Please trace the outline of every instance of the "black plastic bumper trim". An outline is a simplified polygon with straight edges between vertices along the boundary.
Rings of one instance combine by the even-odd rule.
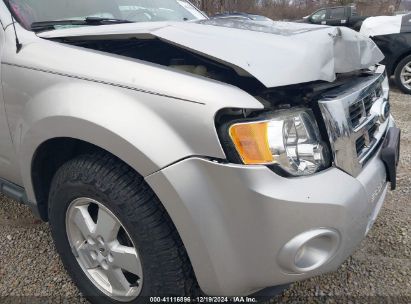
[[[399,162],[400,152],[400,140],[401,130],[395,127],[391,127],[388,131],[382,147],[381,154],[381,158],[384,163],[386,167],[387,173],[387,179],[391,184],[391,190],[395,190],[397,186],[397,167]]]

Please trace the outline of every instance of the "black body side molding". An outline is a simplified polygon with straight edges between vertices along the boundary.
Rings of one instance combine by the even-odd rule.
[[[4,179],[0,178],[0,192],[6,196],[20,203],[28,206],[34,214],[36,216],[40,218],[45,222],[45,218],[40,215],[40,212],[37,205],[31,202],[27,199],[27,196],[24,188]]]

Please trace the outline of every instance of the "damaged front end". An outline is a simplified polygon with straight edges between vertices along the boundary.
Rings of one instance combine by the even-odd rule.
[[[347,28],[324,27],[287,23],[275,23],[271,26],[233,20],[203,20],[195,22],[129,24],[91,28],[77,28],[38,33],[41,37],[92,50],[162,66],[164,69],[177,71],[197,77],[203,77],[235,86],[255,97],[265,107],[261,109],[223,108],[216,113],[216,126],[228,161],[234,163],[267,165],[283,176],[294,176],[309,175],[329,167],[333,158],[342,169],[355,176],[360,168],[348,168],[344,165],[344,157],[338,157],[346,147],[335,147],[335,136],[344,136],[340,134],[331,134],[329,122],[319,102],[327,92],[352,87],[357,83],[364,83],[376,76],[375,65],[383,59],[383,55],[371,40]],[[236,144],[235,128],[241,132],[253,132],[265,122],[266,133],[274,139],[268,147],[258,147],[258,151],[267,150],[265,155],[243,150]],[[288,134],[282,143],[276,142],[276,133],[269,133],[277,128],[282,133]],[[354,150],[359,143],[353,142],[349,149],[353,151],[351,159],[358,158]],[[345,118],[350,113],[343,113]],[[304,156],[300,155],[305,148]]]

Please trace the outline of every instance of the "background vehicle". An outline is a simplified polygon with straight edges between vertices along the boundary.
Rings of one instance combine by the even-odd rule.
[[[381,62],[386,66],[388,75],[394,76],[396,84],[404,93],[411,94],[411,14],[406,15],[373,17],[367,19],[364,23],[361,29],[361,33],[372,38],[384,54],[386,58]]]
[[[367,17],[363,16],[358,16],[355,6],[339,6],[335,7],[323,8],[304,18],[302,22],[325,25],[334,26],[345,26],[353,29],[358,31],[361,27],[362,23]]]
[[[0,2],[0,52],[1,56],[0,119],[0,188],[2,192],[26,204],[45,221],[49,221],[55,245],[68,272],[81,291],[90,301],[99,303],[146,302],[148,296],[250,295],[272,286],[278,287],[337,269],[359,244],[371,228],[383,204],[389,185],[395,190],[400,132],[390,114],[388,81],[384,67],[379,65],[383,55],[371,40],[349,29],[275,22],[271,27],[251,22],[234,22],[230,19],[208,19],[188,2],[179,0],[104,0],[94,1],[50,0],[25,1],[13,0],[7,4]]]

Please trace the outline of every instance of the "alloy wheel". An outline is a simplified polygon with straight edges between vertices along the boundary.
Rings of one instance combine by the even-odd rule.
[[[142,264],[136,247],[131,239],[129,234],[118,218],[106,207],[101,203],[93,199],[82,197],[72,201],[67,210],[66,217],[66,230],[68,239],[74,255],[81,268],[95,286],[106,295],[116,300],[123,301],[130,301],[136,298],[141,292],[143,280]]]
[[[404,86],[405,87],[410,90],[411,90],[411,62],[408,62],[403,68],[400,75],[401,81]]]

